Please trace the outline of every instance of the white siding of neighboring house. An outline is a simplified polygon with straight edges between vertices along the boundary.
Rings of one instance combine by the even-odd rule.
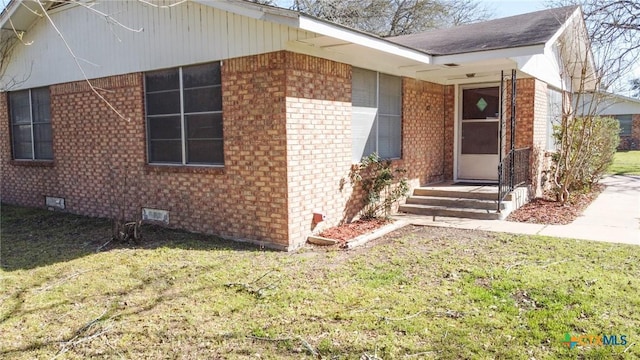
[[[593,105],[591,103],[593,97],[589,94],[585,94],[580,98],[580,102],[578,105],[578,114],[582,114],[591,111],[591,107],[595,105],[597,106],[596,112],[600,115],[606,116],[607,115],[615,115],[640,114],[640,99],[633,99],[611,94],[598,95],[595,99],[597,103]]]
[[[71,49],[75,52],[88,78],[95,78],[163,68],[283,50],[288,42],[313,37],[312,33],[277,24],[254,19],[191,2],[186,2],[171,8],[158,8],[135,1],[103,1],[94,5],[96,9],[113,16],[119,22],[131,28],[144,29],[140,33],[127,30],[80,6],[67,7],[52,12],[51,17],[64,36]],[[18,44],[3,79],[14,79],[21,82],[10,90],[41,86],[85,79],[65,45],[46,18],[41,18],[24,36],[24,43],[34,42],[27,46]]]

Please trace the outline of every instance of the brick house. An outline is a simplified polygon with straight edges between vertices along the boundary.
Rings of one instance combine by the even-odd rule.
[[[600,92],[595,97],[588,94],[585,96],[581,107],[588,110],[591,106],[595,106],[596,113],[602,116],[615,118],[619,122],[620,128],[620,144],[617,150],[640,150],[640,99],[631,98],[617,94]]]
[[[149,218],[163,221],[169,226],[290,250],[299,247],[318,226],[313,221],[314,212],[327,215],[321,226],[332,226],[357,216],[359,197],[346,182],[351,165],[373,151],[406,169],[412,187],[446,180],[495,182],[500,152],[505,153],[509,125],[499,134],[500,122],[510,117],[510,83],[516,80],[516,147],[549,149],[550,124],[555,120],[560,91],[572,88],[559,74],[566,57],[557,44],[565,40],[584,41],[582,11],[576,7],[560,8],[427,33],[384,39],[288,10],[240,1],[220,1],[154,2],[157,6],[135,1],[107,1],[95,4],[92,11],[81,5],[46,1],[43,10],[28,1],[12,0],[0,16],[4,41],[24,32],[21,42],[15,41],[11,59],[2,72],[0,100],[0,160],[2,176],[2,202],[37,207],[56,207],[72,213],[101,217]],[[75,56],[75,60],[51,23],[54,22]],[[117,19],[106,20],[95,11],[113,15]],[[35,13],[46,10],[51,20]]]

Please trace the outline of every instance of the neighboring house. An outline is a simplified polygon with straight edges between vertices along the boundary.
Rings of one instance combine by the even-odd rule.
[[[445,180],[495,182],[500,154],[509,151],[508,123],[499,135],[500,119],[510,118],[511,71],[516,73],[516,148],[546,148],[559,90],[572,88],[560,75],[564,63],[574,63],[558,44],[570,42],[588,44],[579,7],[564,7],[450,29],[388,39],[380,38],[292,11],[240,1],[185,1],[173,6],[153,6],[141,1],[106,1],[92,6],[138,32],[126,29],[80,5],[46,1],[50,16],[77,57],[77,63],[47,18],[39,15],[34,2],[13,0],[0,16],[4,38],[24,32],[3,72],[0,106],[0,146],[3,202],[38,207],[57,207],[73,213],[104,217],[124,216],[131,219],[145,216],[181,228],[289,250],[301,246],[315,227],[313,213],[326,215],[325,227],[353,219],[360,206],[359,196],[347,182],[352,165],[374,150],[406,170],[412,187]],[[122,116],[117,114],[93,92],[76,63],[80,64],[93,86]]]
[[[613,117],[619,121],[620,129],[620,144],[617,150],[640,150],[640,99],[632,98],[617,94],[607,93],[599,93],[595,97],[590,94],[585,94],[582,109],[591,112],[588,106],[596,106],[593,112],[601,116]]]

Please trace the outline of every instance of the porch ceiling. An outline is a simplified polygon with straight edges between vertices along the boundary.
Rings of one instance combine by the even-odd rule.
[[[301,40],[293,41],[288,44],[288,50],[329,59],[369,69],[400,76],[404,76],[441,84],[455,84],[494,81],[499,80],[501,70],[509,71],[517,66],[516,62],[508,58],[500,58],[461,63],[454,66],[440,62],[436,64],[423,62],[365,46],[327,36],[318,36]]]

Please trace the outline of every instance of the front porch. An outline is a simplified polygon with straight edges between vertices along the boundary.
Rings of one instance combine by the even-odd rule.
[[[447,217],[466,218],[484,220],[503,220],[513,211],[529,201],[531,194],[530,186],[526,183],[505,194],[504,198],[500,200],[500,187],[496,184],[479,184],[459,183],[448,181],[415,188],[412,195],[408,197],[405,204],[400,205],[399,212],[409,214],[437,217]]]

